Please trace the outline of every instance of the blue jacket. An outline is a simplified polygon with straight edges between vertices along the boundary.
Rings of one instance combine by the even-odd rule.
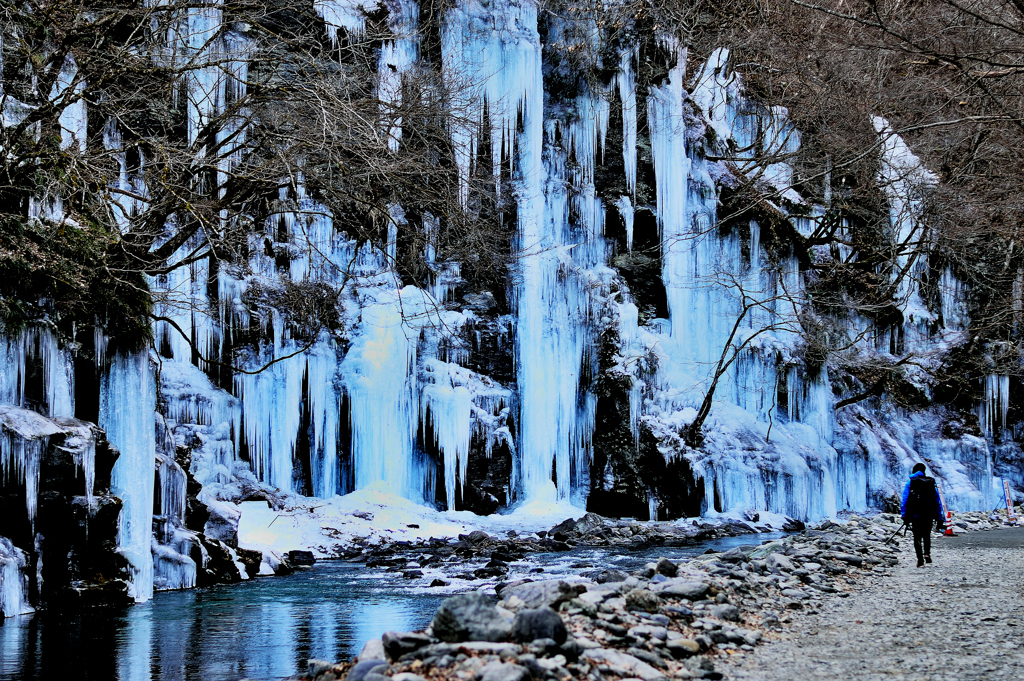
[[[906,521],[914,518],[931,515],[930,513],[922,513],[923,509],[911,509],[909,516],[907,510],[908,499],[910,491],[911,483],[915,478],[926,478],[924,472],[918,472],[912,474],[904,488],[901,503],[901,517]],[[933,486],[935,496],[934,501],[934,516],[930,519],[936,519],[944,523],[945,517],[941,499],[938,493],[937,486]]]

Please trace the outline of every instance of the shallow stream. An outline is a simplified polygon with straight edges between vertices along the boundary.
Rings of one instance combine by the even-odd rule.
[[[68,613],[49,611],[0,620],[0,681],[52,680],[103,681],[236,681],[245,677],[267,681],[299,673],[308,659],[345,660],[358,652],[366,641],[390,630],[405,631],[425,628],[440,603],[456,586],[428,589],[426,580],[406,580],[398,573],[369,569],[359,563],[329,561],[284,577],[263,578],[242,583],[176,592],[159,592],[151,601],[128,607],[96,607]],[[655,547],[634,553],[618,549],[578,549],[565,553],[535,554],[511,565],[508,580],[530,576],[537,579],[572,576],[596,568],[615,567],[629,571],[661,556],[677,559],[743,544],[757,543],[781,535],[763,534],[721,539],[685,547]],[[488,583],[482,581],[465,584],[479,589]]]

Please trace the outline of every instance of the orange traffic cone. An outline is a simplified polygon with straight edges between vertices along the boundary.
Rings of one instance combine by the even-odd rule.
[[[946,518],[944,536],[955,536],[952,527],[952,516],[951,511],[947,510],[946,514]]]

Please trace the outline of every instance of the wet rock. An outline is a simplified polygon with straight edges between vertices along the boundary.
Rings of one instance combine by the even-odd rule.
[[[432,621],[433,635],[444,641],[452,642],[469,641],[505,641],[511,632],[513,615],[506,610],[498,608],[491,597],[481,593],[475,592],[458,595],[445,600],[438,609]]]
[[[561,617],[555,611],[548,607],[533,609],[525,609],[518,612],[514,619],[511,634],[514,641],[525,643],[541,639],[552,639],[554,643],[559,645],[565,642],[567,638],[567,630]]]

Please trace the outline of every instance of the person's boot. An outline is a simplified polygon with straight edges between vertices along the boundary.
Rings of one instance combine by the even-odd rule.
[[[929,564],[930,564],[933,562],[931,556],[926,554],[924,557],[924,561]]]
[[[924,566],[925,562],[923,558],[919,558],[917,562],[917,567],[920,568]]]

